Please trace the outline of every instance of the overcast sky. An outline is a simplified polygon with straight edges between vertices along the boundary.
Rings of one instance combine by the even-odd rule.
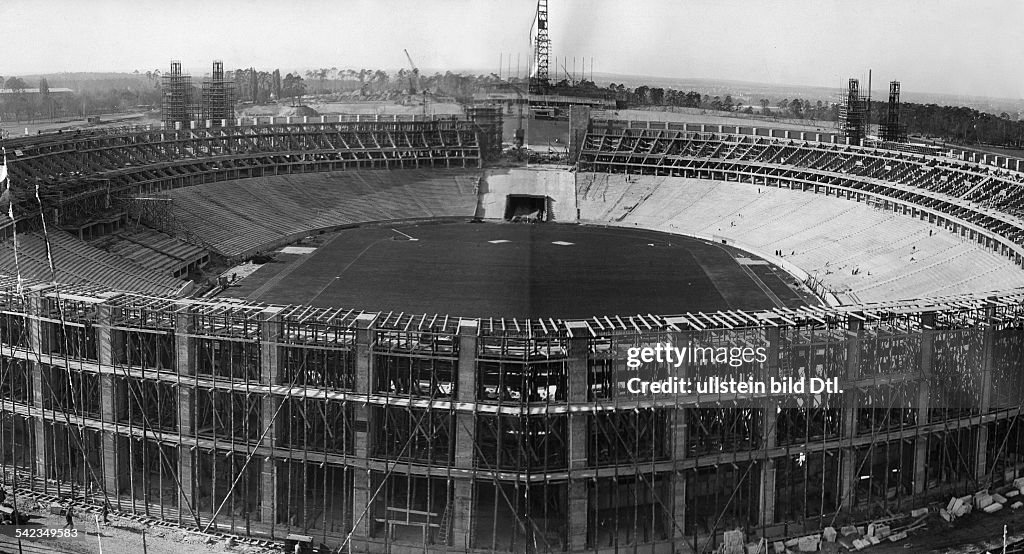
[[[838,86],[848,77],[864,77],[870,67],[876,84],[900,79],[906,91],[1024,98],[1024,1],[1008,0],[549,0],[553,57],[594,58],[597,72],[684,78],[720,78],[782,84]],[[0,75],[74,71],[165,70],[173,57],[196,74],[220,58],[228,69],[243,67],[290,70],[321,67],[396,69],[405,65],[404,47],[423,70],[468,69],[496,72],[500,54],[519,56],[524,72],[530,55],[529,32],[537,4],[531,0],[0,0]]]

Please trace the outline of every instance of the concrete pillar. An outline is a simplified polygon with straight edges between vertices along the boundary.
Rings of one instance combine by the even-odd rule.
[[[585,404],[588,400],[588,355],[587,332],[584,322],[567,322],[567,326],[573,333],[573,338],[569,338],[567,367],[568,375],[568,400],[571,405]],[[587,467],[587,423],[588,413],[582,413],[570,412],[568,424],[569,434],[569,470]]]
[[[113,372],[113,337],[109,327],[113,322],[110,307],[101,303],[97,308],[95,332],[98,360],[102,372],[99,377],[101,420],[106,428],[102,434],[102,450],[103,454],[102,481],[106,494],[112,497],[118,495],[117,477],[118,473],[117,460],[116,435],[113,430],[117,416],[117,409],[120,404],[116,390]]]
[[[857,479],[856,471],[857,467],[856,452],[852,446],[846,446],[842,451],[840,482],[843,506],[852,506]],[[860,355],[860,343],[863,333],[863,322],[850,316],[848,324],[847,339],[847,371],[846,380],[851,381],[859,379],[860,375],[859,359]],[[857,395],[851,391],[843,395],[843,438],[852,441],[856,434]]]
[[[195,340],[189,336],[194,332],[194,321],[191,313],[187,307],[175,314],[175,359],[176,371],[182,381],[194,373],[195,363]],[[198,476],[194,474],[194,450],[186,446],[180,446],[178,458],[178,474],[182,485],[179,494],[180,517],[186,517],[189,512],[188,507],[195,509],[195,492]],[[195,389],[184,384],[178,387],[178,431],[181,436],[194,436]]]
[[[586,548],[586,542],[588,534],[588,500],[587,481],[574,476],[575,470],[585,469],[588,463],[587,446],[589,412],[569,412],[568,417],[568,452],[570,480],[568,484],[568,542],[570,551],[580,551]],[[567,360],[567,394],[569,405],[584,405],[588,399],[588,346],[587,339],[589,332],[584,322],[567,322],[566,324],[573,336],[568,339]]]
[[[263,397],[261,402],[262,422],[266,432],[263,444],[271,449],[271,459],[263,461],[260,477],[261,482],[260,521],[264,523],[276,523],[275,517],[278,491],[277,466],[274,456],[278,444],[280,431],[275,414],[279,414],[280,398],[268,394]],[[281,326],[277,316],[283,308],[277,307],[268,307],[260,313],[260,337],[261,341],[260,358],[260,384],[280,384],[279,358],[279,349],[277,345],[280,335]]]
[[[453,492],[452,496],[454,504],[451,511],[452,517],[449,545],[456,551],[469,552],[472,533],[472,518],[474,509],[473,488],[473,481],[466,479],[456,479],[452,481]]]
[[[356,318],[355,393],[368,395],[372,394],[374,385],[372,341],[376,315],[371,314],[361,314]],[[369,502],[372,490],[370,469],[353,468],[353,537],[369,538],[372,519],[372,513],[368,513],[360,519]],[[371,422],[369,405],[363,404],[354,408],[354,456],[358,459],[365,459],[370,449],[368,442],[369,428]]]
[[[774,524],[775,494],[775,479],[776,471],[774,459],[769,459],[762,465],[761,472],[760,503],[760,524],[766,526]],[[774,449],[777,443],[776,423],[778,412],[778,401],[773,398],[767,398],[762,401],[761,436],[761,448],[768,449]],[[767,360],[761,368],[760,380],[767,383],[772,377],[778,377],[778,373],[780,354],[780,329],[776,327],[766,329],[767,339]]]
[[[458,329],[459,350],[458,355],[456,398],[459,403],[474,403],[477,398],[477,385],[476,356],[478,341],[479,322],[475,320],[461,320]],[[474,498],[473,483],[471,479],[457,478],[452,481],[453,497],[450,546],[460,551],[468,551],[470,546]],[[475,438],[476,424],[474,414],[460,411],[455,414],[455,453],[454,466],[461,468],[472,469],[475,456]]]
[[[930,312],[922,314],[921,367],[921,378],[919,382],[917,405],[917,426],[927,425],[929,416],[930,392],[930,381],[932,373],[933,361],[935,314]],[[925,492],[927,483],[926,463],[928,450],[927,435],[918,435],[915,444],[914,467],[914,494],[921,494]]]
[[[587,524],[588,520],[588,498],[587,481],[580,479],[569,480],[568,487],[568,535],[567,539],[570,552],[579,552],[586,549],[588,532]]]
[[[671,504],[670,522],[668,522],[669,534],[674,544],[683,545],[685,541],[686,502],[687,498],[686,483],[686,473],[678,470],[670,475],[669,481]],[[672,458],[676,467],[687,457],[688,441],[688,408],[682,407],[676,407],[671,414],[671,421],[670,434]],[[693,347],[689,337],[690,332],[685,332],[672,337],[672,342],[678,346]],[[685,358],[683,363],[673,376],[684,379],[689,378],[691,373]]]
[[[460,403],[467,402],[475,402],[477,398],[477,375],[475,361],[477,346],[477,335],[480,323],[476,320],[461,320],[458,327],[459,343],[459,352],[457,374],[457,399]]]
[[[686,481],[686,473],[678,470],[670,474],[671,500],[671,507],[670,536],[675,543],[682,544],[685,540],[686,502],[687,498]],[[671,431],[672,435],[673,459],[677,464],[686,458],[688,436],[687,409],[682,407],[674,409],[674,419]]]
[[[992,372],[994,365],[993,361],[994,339],[994,329],[993,320],[995,316],[995,305],[989,302],[986,307],[986,315],[987,323],[983,330],[983,350],[981,370],[981,381],[979,393],[979,413],[985,415],[991,410],[991,396],[993,383]],[[988,426],[983,425],[978,427],[977,436],[976,458],[977,462],[975,476],[979,482],[983,481],[987,475]]]
[[[41,356],[48,350],[45,346],[44,334],[41,323],[37,318],[42,312],[42,292],[48,287],[38,286],[26,287],[26,310],[25,323],[27,334],[28,348],[33,352]],[[46,439],[44,419],[41,413],[37,411],[36,415],[32,418],[35,441],[35,471],[37,476],[44,477],[49,477],[47,470],[47,458],[53,447]],[[33,404],[36,411],[42,409],[44,405],[44,400],[49,394],[50,390],[43,376],[43,371],[48,371],[48,367],[35,361],[26,361],[32,384]]]
[[[259,521],[264,524],[271,525],[271,537],[275,535],[274,531],[277,521],[275,517],[277,510],[277,486],[278,482],[277,475],[277,460],[272,456],[262,460],[260,475],[260,492],[261,496],[259,510]]]

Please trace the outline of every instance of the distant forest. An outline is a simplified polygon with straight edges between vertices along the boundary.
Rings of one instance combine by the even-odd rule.
[[[1006,112],[997,115],[981,112],[972,108],[900,102],[900,123],[906,126],[908,134],[942,139],[948,142],[965,145],[985,144],[1010,148],[1024,148],[1024,121],[1013,121]],[[627,106],[674,106],[726,111],[736,111],[784,118],[838,121],[839,107],[838,103],[819,100],[783,99],[773,104],[766,99],[759,100],[757,108],[753,105],[741,106],[728,94],[723,97],[703,95],[697,92],[641,86],[633,89],[612,83],[608,88],[616,90],[616,100]],[[871,122],[878,125],[886,118],[888,103],[871,101]]]
[[[238,102],[265,103],[275,101],[287,102],[308,95],[318,95],[341,100],[377,99],[390,100],[424,92],[462,102],[470,100],[475,93],[499,90],[524,94],[528,84],[523,80],[503,81],[496,74],[476,75],[448,72],[422,76],[418,70],[403,70],[391,73],[381,70],[324,68],[302,72],[261,71],[250,68],[226,72],[229,78],[233,78]],[[161,70],[124,74],[62,74],[39,77],[0,77],[0,82],[8,92],[0,96],[0,120],[28,121],[78,118],[101,113],[119,113],[159,107],[163,98]],[[554,88],[615,99],[620,108],[669,106],[763,115],[780,118],[834,121],[838,120],[839,106],[830,100],[793,98],[772,102],[766,99],[736,98],[728,94],[712,96],[698,92],[643,86],[632,88],[613,83],[604,88],[585,80],[574,83],[561,81]],[[899,119],[910,135],[920,135],[962,145],[987,145],[1024,149],[1024,121],[1011,121],[1009,114],[989,114],[971,108],[903,102]],[[885,102],[871,101],[871,123],[881,123],[888,109]],[[199,99],[202,77],[193,77],[194,97]],[[51,94],[50,88],[70,88],[75,92]]]

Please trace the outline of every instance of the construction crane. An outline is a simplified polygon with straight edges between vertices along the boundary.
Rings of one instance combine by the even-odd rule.
[[[412,71],[409,80],[409,94],[414,96],[417,92],[419,71],[412,59],[407,49],[403,49]]]
[[[403,49],[411,69],[411,73],[409,79],[409,92],[410,96],[415,96],[419,87],[419,77],[420,73],[407,49]],[[423,115],[426,116],[428,111],[427,92],[426,90],[421,90],[422,95]]]

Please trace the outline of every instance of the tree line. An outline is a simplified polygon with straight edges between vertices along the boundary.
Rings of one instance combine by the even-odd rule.
[[[238,102],[266,103],[274,100],[283,101],[312,94],[394,98],[411,92],[450,97],[458,101],[470,101],[474,93],[508,87],[509,81],[502,81],[496,74],[477,75],[448,72],[423,75],[418,71],[402,69],[392,73],[377,69],[339,69],[335,67],[283,73],[278,69],[261,71],[252,67],[227,73],[226,77],[234,84]],[[80,80],[71,74],[62,77],[56,86],[75,89],[72,93],[50,94],[51,85],[45,76],[32,83],[18,76],[0,77],[5,93],[0,96],[0,119],[20,121],[80,117],[101,113],[116,113],[147,107],[158,108],[163,100],[162,81],[163,73],[159,69]],[[750,100],[738,99],[729,94],[716,95],[643,85],[633,88],[614,83],[600,88],[592,81],[583,80],[578,82],[562,81],[553,85],[552,91],[614,98],[619,107],[682,107],[761,115],[768,117],[839,121],[839,106],[836,102],[795,98]],[[960,144],[987,144],[1015,148],[1024,147],[1024,121],[1012,121],[1007,113],[996,115],[969,108],[904,102],[900,107],[900,120],[909,134],[926,136]],[[886,119],[886,102],[872,101],[870,113],[872,124],[880,124]],[[525,79],[511,79],[512,88],[524,93],[528,85]],[[200,79],[192,91],[197,102],[200,96]],[[36,87],[39,92],[27,92]]]
[[[996,115],[965,107],[900,102],[899,120],[909,134],[941,139],[956,144],[984,144],[1014,148],[1024,148],[1024,121],[1013,121],[1006,112]],[[708,95],[693,91],[682,91],[669,88],[641,86],[632,89],[613,83],[607,88],[614,92],[616,100],[626,106],[666,106],[695,108],[729,112],[740,112],[781,118],[821,120],[839,122],[840,106],[836,102],[785,98],[774,102],[767,99],[759,99],[759,110],[752,105],[743,106],[735,101],[731,95]],[[870,106],[870,122],[878,126],[887,120],[888,102],[871,101]]]

